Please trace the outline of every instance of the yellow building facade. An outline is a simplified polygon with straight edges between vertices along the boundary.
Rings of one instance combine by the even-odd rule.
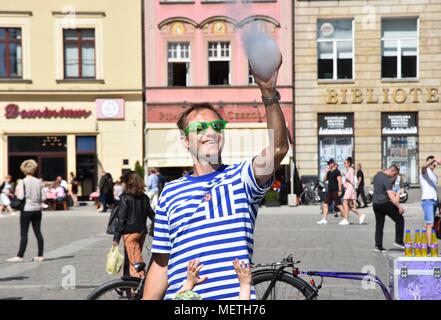
[[[15,179],[20,177],[19,166],[23,159],[34,158],[39,164],[39,175],[45,180],[52,180],[59,175],[66,179],[69,172],[74,172],[82,181],[82,194],[86,195],[95,190],[100,171],[110,172],[116,180],[124,170],[133,169],[137,160],[142,164],[143,156],[142,146],[143,136],[141,6],[139,1],[97,0],[98,1],[74,0],[65,5],[60,1],[2,0],[0,6],[0,143],[0,171],[3,175],[12,174]]]
[[[441,156],[441,2],[432,0],[348,1],[311,1],[297,0],[295,10],[295,93],[296,163],[301,175],[323,175],[327,160],[333,158],[341,164],[347,156],[352,156],[356,163],[362,163],[367,185],[376,172],[392,164],[399,164],[406,181],[417,186],[419,182],[419,170],[428,155]]]

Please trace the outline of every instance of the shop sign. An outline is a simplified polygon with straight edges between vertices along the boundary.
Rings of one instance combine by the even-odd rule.
[[[318,114],[319,120],[319,135],[323,136],[332,135],[330,136],[341,135],[353,135],[353,125],[354,121],[353,114],[340,114]]]
[[[57,110],[53,109],[47,107],[43,109],[29,109],[23,110],[16,104],[8,104],[5,108],[5,119],[15,119],[19,118],[26,119],[42,119],[63,118],[67,119],[69,118],[73,119],[88,118],[92,112],[85,109],[71,109],[63,107]]]
[[[368,88],[364,89],[360,88],[354,88],[348,89],[347,88],[335,90],[333,89],[327,90],[327,98],[326,103],[335,105],[338,104],[344,105],[345,104],[389,104],[393,103],[397,104],[414,103],[438,103],[440,100],[440,94],[438,88],[411,88],[407,89],[397,88],[384,88],[380,89]]]
[[[382,135],[392,135],[413,134],[418,134],[417,119],[416,113],[382,113]]]
[[[98,120],[124,120],[125,116],[124,99],[96,99],[96,112]]]

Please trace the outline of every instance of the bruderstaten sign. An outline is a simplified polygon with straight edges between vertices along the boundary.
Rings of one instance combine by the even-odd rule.
[[[26,119],[35,119],[40,118],[44,119],[61,118],[70,118],[74,119],[87,118],[91,115],[92,112],[85,109],[68,109],[63,107],[59,110],[51,109],[47,107],[43,109],[38,109],[20,110],[19,106],[15,104],[8,104],[5,108],[5,119],[15,119],[19,118]]]

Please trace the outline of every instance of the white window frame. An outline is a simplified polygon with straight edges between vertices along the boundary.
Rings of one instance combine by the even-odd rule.
[[[182,41],[170,41],[168,42],[167,43],[167,85],[168,83],[168,75],[170,71],[168,68],[169,68],[169,63],[186,63],[187,65],[186,83],[186,87],[191,86],[191,44],[190,42]],[[169,55],[171,45],[176,45],[177,58],[170,58]],[[182,47],[183,45],[187,45],[188,49],[188,57],[183,57],[183,53],[184,51]]]
[[[323,39],[317,38],[317,44],[326,42],[330,42],[333,43],[333,79],[324,79],[318,78],[319,82],[320,81],[343,81],[345,80],[350,81],[355,80],[355,26],[355,22],[352,18],[352,38],[350,39],[339,38],[335,39]],[[348,79],[338,79],[337,74],[338,76],[337,67],[338,55],[337,46],[337,42],[349,42],[350,40],[352,43],[352,78]],[[330,20],[351,20],[349,19],[319,19],[323,21]],[[317,45],[317,54],[319,54],[319,50]],[[317,25],[319,22],[317,20]],[[318,77],[318,73],[317,76]]]
[[[208,63],[212,62],[225,61],[229,62],[228,84],[229,85],[231,85],[231,76],[232,56],[232,48],[231,41],[208,41]],[[228,49],[229,55],[226,57],[222,57],[222,44],[224,43],[228,43]],[[210,45],[213,44],[217,44],[216,52],[216,56],[214,57],[210,57]],[[208,75],[208,82],[210,82],[210,75]]]
[[[397,41],[397,78],[382,78],[382,80],[400,80],[413,79],[411,80],[419,79],[419,43],[420,25],[420,21],[419,17],[404,17],[399,20],[412,19],[417,19],[417,31],[416,29],[417,34],[416,38],[409,37],[399,38],[387,38],[381,37],[381,60],[383,57],[383,45],[384,41]],[[401,42],[409,40],[416,40],[417,45],[416,46],[416,77],[407,78],[403,78],[401,69],[402,65],[402,51]],[[394,18],[387,19],[382,19],[382,29],[383,27],[383,20],[394,20]]]
[[[104,53],[103,36],[103,26],[102,17],[92,18],[87,17],[75,16],[75,25],[71,26],[69,23],[69,19],[66,19],[62,14],[61,16],[55,15],[54,24],[55,54],[55,60],[56,66],[55,70],[56,74],[56,81],[64,81],[64,52],[63,29],[82,29],[86,28],[95,30],[95,80],[104,80],[103,51]]]

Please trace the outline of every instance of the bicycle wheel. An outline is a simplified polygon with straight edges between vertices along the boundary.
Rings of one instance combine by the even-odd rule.
[[[138,294],[135,293],[140,283],[140,279],[139,281],[133,279],[129,280],[125,280],[117,279],[106,283],[98,287],[89,294],[86,300],[141,300],[143,292],[142,287]]]
[[[294,277],[287,273],[280,274],[274,285],[274,288],[272,289],[267,297],[263,297],[266,291],[275,275],[278,270],[268,270],[265,272],[260,272],[253,277],[253,281],[256,291],[257,300],[306,300],[304,299],[317,300],[316,296],[313,297],[314,290],[308,283],[301,279]]]

